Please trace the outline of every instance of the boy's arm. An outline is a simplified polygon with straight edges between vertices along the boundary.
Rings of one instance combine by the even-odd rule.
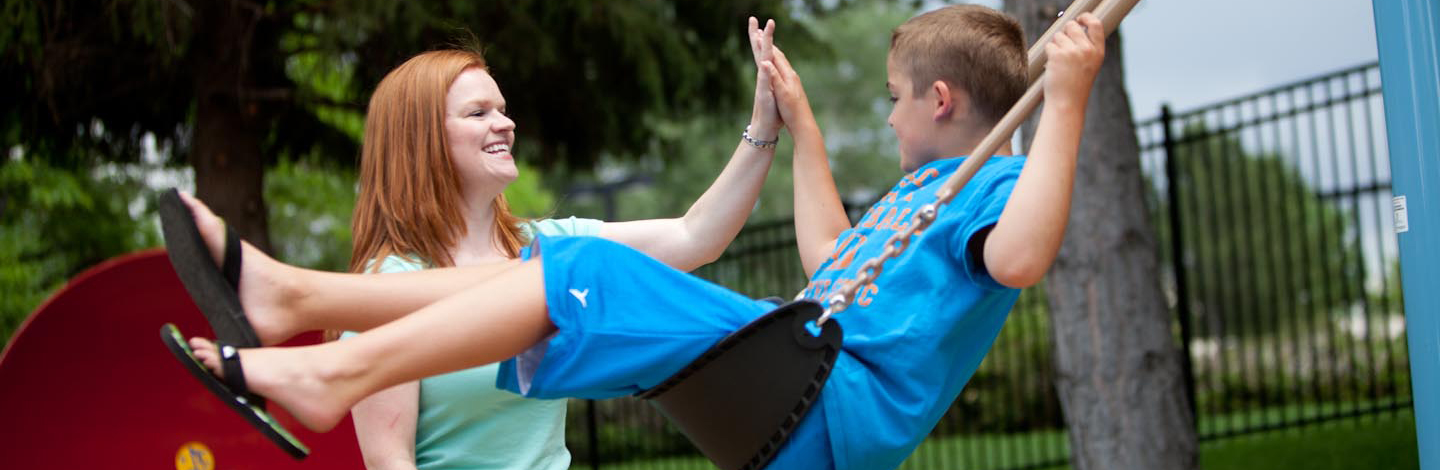
[[[1105,39],[1103,26],[1095,15],[1086,13],[1069,24],[1046,45],[1048,62],[1044,86],[1045,101],[1026,163],[999,220],[984,242],[983,259],[987,272],[1000,284],[1014,288],[1028,287],[1040,281],[1058,254],[1068,219],[1078,148],[1084,123],[1085,110],[1092,84],[1103,60]]]
[[[830,169],[822,135],[809,104],[798,75],[778,47],[772,47],[772,61],[762,63],[761,67],[769,75],[781,117],[794,139],[793,173],[794,177],[794,206],[797,243],[803,267],[807,278],[813,275],[823,261],[830,256],[841,233],[852,227],[843,208]]]
[[[682,217],[607,223],[601,226],[599,236],[625,244],[678,269],[689,271],[716,260],[739,232],[754,207],[775,153],[773,146],[764,149],[740,140],[729,162],[711,185],[692,205]],[[777,139],[781,123],[767,74],[757,72],[755,99],[748,133],[754,140],[772,141]],[[768,22],[765,29],[759,29],[756,18],[749,19],[749,36],[757,64],[769,58],[769,47],[773,37],[774,21]]]

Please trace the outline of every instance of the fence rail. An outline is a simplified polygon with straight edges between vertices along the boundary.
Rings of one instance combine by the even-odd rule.
[[[1173,309],[1200,439],[1209,440],[1401,410],[1412,406],[1395,238],[1391,230],[1389,172],[1377,64],[1365,64],[1175,114],[1163,107],[1157,118],[1137,123],[1142,167],[1165,272],[1161,281]],[[1036,469],[1068,464],[1068,441],[1052,378],[1049,318],[1042,285],[1024,292],[987,358],[929,437],[902,468]],[[684,439],[647,405],[631,399],[572,404],[569,443],[579,468],[709,468]],[[750,224],[718,261],[697,273],[750,296],[791,296],[805,285],[790,219]]]

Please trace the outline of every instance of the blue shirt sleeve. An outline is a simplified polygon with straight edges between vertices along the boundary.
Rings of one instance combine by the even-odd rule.
[[[963,198],[962,206],[950,208],[960,214],[968,214],[953,233],[955,237],[950,241],[951,252],[958,258],[957,262],[963,266],[966,276],[974,283],[987,289],[1001,289],[1006,288],[994,280],[985,268],[981,259],[973,259],[968,248],[973,238],[979,233],[997,223],[1007,203],[1023,166],[1024,159],[1016,159],[992,164],[988,164],[979,171],[957,199]]]

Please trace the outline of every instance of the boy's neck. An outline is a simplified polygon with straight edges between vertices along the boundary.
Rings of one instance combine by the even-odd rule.
[[[981,121],[973,116],[967,116],[941,125],[941,134],[949,137],[940,142],[941,158],[968,155],[973,152],[991,131],[995,124],[987,121]],[[1009,155],[1013,153],[1011,142],[1014,136],[1007,139],[991,153],[1001,155]]]
[[[950,158],[961,156],[967,156],[977,148],[983,139],[984,134],[970,138],[956,139],[940,147],[937,156],[938,159]],[[991,153],[993,155],[1013,155],[1012,139],[1008,139]]]

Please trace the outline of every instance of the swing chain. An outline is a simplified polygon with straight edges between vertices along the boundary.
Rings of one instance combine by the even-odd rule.
[[[880,255],[865,262],[861,267],[857,278],[841,287],[836,293],[828,298],[826,309],[816,321],[817,326],[823,325],[831,316],[848,308],[859,292],[873,283],[883,269],[884,263],[900,254],[907,249],[912,237],[926,229],[937,218],[940,208],[950,202],[978,168],[988,157],[978,158],[978,163],[967,170],[964,166],[943,185],[935,194],[935,201],[921,207],[912,217],[906,227],[886,241],[885,247]],[[796,298],[803,298],[804,291]]]
[[[884,262],[896,257],[907,249],[912,237],[926,229],[936,218],[940,206],[948,202],[954,193],[943,188],[937,194],[937,201],[923,206],[916,212],[905,228],[888,239],[881,254],[861,265],[857,278],[841,287],[836,293],[828,298],[826,308],[820,317],[815,322],[817,326],[821,326],[834,314],[845,310],[851,304],[858,293],[875,281],[884,269]],[[945,191],[950,194],[940,194]]]

